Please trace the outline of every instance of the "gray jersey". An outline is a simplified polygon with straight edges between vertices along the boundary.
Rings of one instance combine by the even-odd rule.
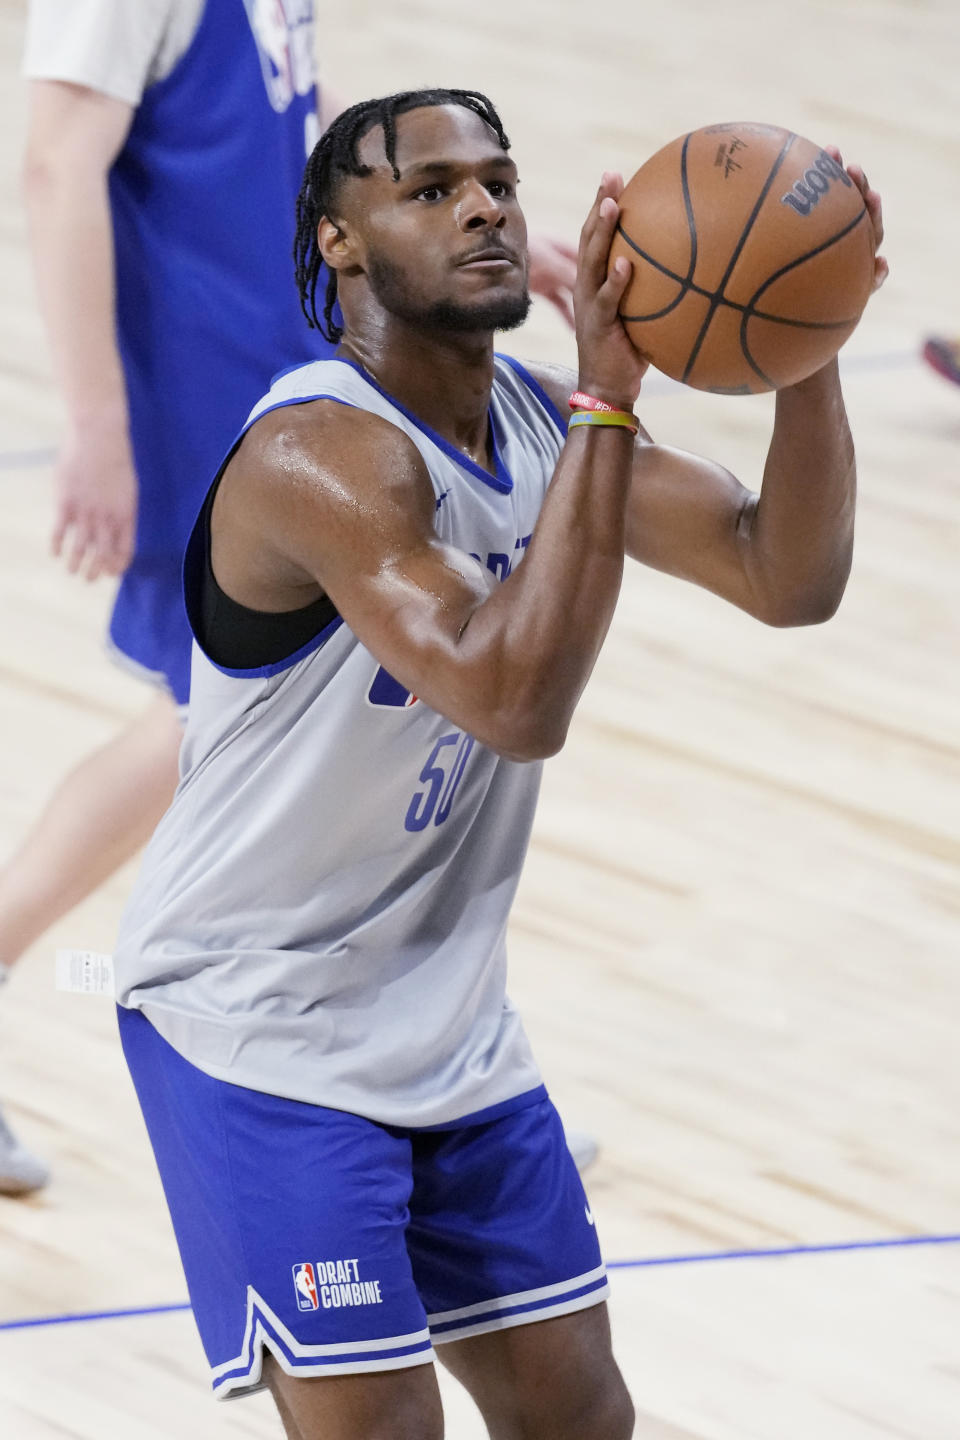
[[[411,1127],[441,1124],[524,1098],[541,1084],[523,1028],[505,993],[505,932],[535,809],[541,766],[503,760],[404,690],[338,618],[288,661],[251,671],[225,671],[194,646],[191,698],[177,795],[147,850],[141,874],[123,918],[116,956],[119,1003],[139,1009],[187,1060],[212,1075],[251,1088]],[[562,445],[563,421],[539,387],[514,363],[498,356],[491,405],[497,473],[490,475],[424,426],[347,361],[318,362],[281,375],[246,423],[275,407],[324,396],[381,415],[408,434],[424,458],[436,495],[436,528],[442,539],[473,555],[502,581],[523,555]]]

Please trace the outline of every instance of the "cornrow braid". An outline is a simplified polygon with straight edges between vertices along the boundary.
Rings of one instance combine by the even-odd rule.
[[[509,150],[509,141],[493,104],[483,93],[456,89],[427,89],[403,92],[355,104],[340,114],[322,135],[309,158],[296,204],[296,232],[293,255],[302,311],[311,328],[317,328],[332,343],[338,343],[343,333],[332,317],[337,298],[337,273],[329,270],[322,319],[317,315],[316,290],[323,263],[318,244],[319,219],[334,213],[341,180],[347,175],[362,177],[371,174],[371,167],[359,161],[356,144],[376,124],[383,127],[386,155],[396,182],[401,178],[396,163],[396,118],[408,110],[443,105],[459,105],[477,114],[493,131],[503,151]]]

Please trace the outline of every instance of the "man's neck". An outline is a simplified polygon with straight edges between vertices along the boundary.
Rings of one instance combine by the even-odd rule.
[[[360,329],[344,337],[338,353],[360,364],[381,387],[456,448],[487,469],[493,465],[488,414],[494,367],[492,335],[486,334],[460,336],[425,331],[395,320],[381,330]]]

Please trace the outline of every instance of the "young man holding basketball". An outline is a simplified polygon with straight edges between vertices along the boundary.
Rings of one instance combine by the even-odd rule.
[[[494,357],[493,331],[518,325],[528,310],[524,226],[506,137],[488,100],[460,91],[426,91],[352,107],[333,126],[312,156],[298,207],[298,278],[310,315],[321,261],[333,276],[321,307],[328,327],[337,297],[345,320],[337,358],[278,376],[219,473],[187,550],[187,601],[197,639],[181,788],[152,843],[117,946],[121,1034],[155,1148],[217,1394],[270,1386],[291,1440],[438,1440],[444,1431],[431,1347],[473,1394],[496,1440],[628,1440],[633,1410],[610,1347],[605,1278],[591,1212],[504,984],[504,931],[533,816],[540,760],[559,749],[612,617],[626,554],[711,589],[771,624],[809,623],[833,613],[845,585],[852,538],[855,461],[834,365],[780,396],[761,501],[715,464],[653,445],[631,416],[645,367],[616,318],[630,265],[606,269],[621,182],[606,174],[582,232],[576,296],[579,377]],[[563,411],[577,391],[570,436]]]

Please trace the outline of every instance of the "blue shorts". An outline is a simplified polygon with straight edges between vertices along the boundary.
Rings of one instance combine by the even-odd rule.
[[[193,639],[182,594],[182,560],[173,552],[169,557],[135,558],[120,581],[109,626],[109,643],[118,658],[138,675],[170,692],[178,706],[186,706],[189,696],[192,647]]]
[[[259,1389],[264,1346],[288,1373],[307,1377],[390,1370],[430,1362],[435,1344],[566,1314],[601,1303],[608,1289],[593,1218],[557,1113],[541,1089],[531,1093],[531,1103],[485,1123],[420,1130],[385,1126],[356,1115],[268,1095],[211,1078],[181,1057],[137,1010],[119,1010],[121,1037],[157,1160],[215,1393],[222,1397]]]

